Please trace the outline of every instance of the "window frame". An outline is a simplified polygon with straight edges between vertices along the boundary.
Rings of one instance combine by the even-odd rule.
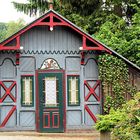
[[[34,107],[34,75],[21,75],[21,106],[24,107]],[[33,95],[29,95],[32,97],[32,103],[29,105],[24,103],[23,100],[24,100],[23,97],[24,92],[23,91],[23,78],[25,78],[25,77],[29,78],[29,76],[32,80],[32,93],[31,94]]]
[[[80,106],[80,75],[67,75],[67,102],[68,106]],[[70,103],[70,91],[69,87],[70,89],[69,84],[69,79],[73,77],[76,77],[78,80],[78,95],[75,96],[78,96],[78,102],[75,104]]]

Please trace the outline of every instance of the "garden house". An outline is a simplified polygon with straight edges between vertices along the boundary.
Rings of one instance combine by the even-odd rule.
[[[135,65],[123,57],[100,42],[96,40],[72,23],[53,10],[49,10],[48,12],[25,27],[16,33],[0,43],[0,131],[34,130],[40,132],[65,132],[72,129],[91,129],[97,120],[97,114],[102,113],[102,98],[103,98],[101,82],[98,77],[98,62],[96,58],[103,53],[108,53],[122,59],[128,66],[130,70],[130,75],[132,84],[139,85],[140,78],[139,77],[140,68]]]

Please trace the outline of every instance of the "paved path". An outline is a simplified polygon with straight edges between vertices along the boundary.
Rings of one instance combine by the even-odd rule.
[[[43,134],[45,133],[28,132],[0,132],[0,140],[100,140],[99,135],[100,134],[96,132],[94,133],[82,133],[84,132],[80,133],[59,133],[61,134],[57,133],[47,133]]]

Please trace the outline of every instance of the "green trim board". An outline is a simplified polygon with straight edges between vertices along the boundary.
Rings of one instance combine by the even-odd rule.
[[[22,75],[21,78],[21,106],[24,107],[33,107],[34,105],[34,76],[32,76]]]
[[[79,75],[67,75],[67,91],[68,97],[67,102],[68,100],[68,106],[79,106],[80,104],[80,79]]]

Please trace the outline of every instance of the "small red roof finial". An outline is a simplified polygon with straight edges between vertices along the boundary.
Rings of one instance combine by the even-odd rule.
[[[48,0],[49,5],[49,9],[52,10],[53,8],[53,0]]]

